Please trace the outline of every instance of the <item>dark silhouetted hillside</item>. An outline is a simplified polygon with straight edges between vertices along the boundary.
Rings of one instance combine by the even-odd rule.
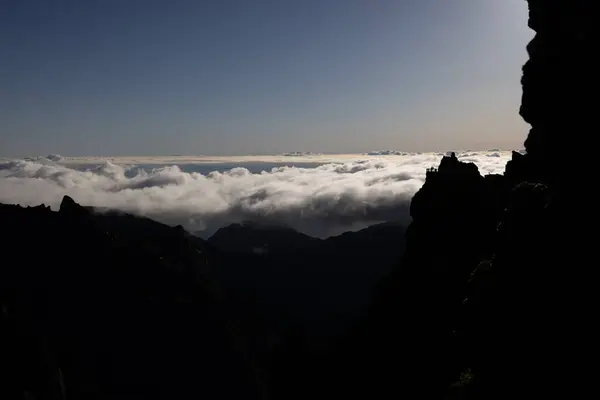
[[[260,254],[279,254],[284,253],[289,254],[308,249],[320,240],[289,228],[262,224],[254,222],[235,223],[218,230],[209,238],[209,243],[224,251]]]
[[[58,213],[43,206],[28,208],[0,205],[2,256],[0,299],[2,308],[0,336],[2,374],[1,399],[25,398],[25,393],[43,399],[174,398],[263,398],[257,373],[248,358],[242,336],[238,335],[220,303],[218,293],[207,275],[208,248],[202,241],[179,228],[171,228],[147,219],[126,215],[94,213],[65,196]]]
[[[288,314],[300,317],[309,330],[323,332],[338,328],[345,320],[354,318],[366,307],[375,284],[393,268],[404,252],[403,236],[405,229],[403,225],[394,223],[383,223],[355,232],[350,232],[323,240],[310,237],[290,229],[282,228],[235,224],[218,231],[208,242],[220,250],[216,277],[230,295],[252,296],[255,302],[261,297],[266,304],[272,304],[271,308],[287,304],[286,309],[296,311]],[[235,303],[247,303],[237,299]]]
[[[324,240],[312,238],[290,229],[246,223],[223,228],[206,242],[178,227],[173,228],[151,220],[116,211],[82,207],[66,196],[57,213],[42,205],[38,207],[0,206],[4,260],[1,270],[2,336],[3,369],[11,384],[1,386],[7,398],[20,398],[27,392],[40,398],[167,398],[203,397],[213,399],[237,397],[264,398],[265,386],[281,388],[307,359],[307,354],[323,356],[329,341],[362,315],[377,281],[391,270],[404,251],[404,227],[390,222]]]
[[[399,261],[404,251],[404,226],[396,223],[383,223],[355,232],[350,232],[323,240],[312,238],[291,230],[283,228],[258,226],[253,224],[237,224],[221,229],[207,242],[221,249],[215,277],[226,293],[226,303],[230,305],[232,313],[238,316],[259,358],[265,358],[279,346],[286,345],[291,334],[307,341],[302,357],[319,351],[320,357],[330,341],[347,331],[351,325],[363,316],[376,285]],[[255,248],[263,248],[264,252],[256,252]],[[289,364],[296,365],[296,362],[284,362]],[[234,248],[238,251],[224,251]]]

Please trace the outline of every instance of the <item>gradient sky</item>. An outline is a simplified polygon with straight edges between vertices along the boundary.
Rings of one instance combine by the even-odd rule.
[[[521,67],[527,58],[525,48],[533,33],[528,29],[526,0],[22,0],[1,0],[0,5],[0,156],[20,156],[56,153],[66,155],[266,154],[293,151],[334,152],[361,152],[379,149],[426,151],[457,149],[520,148],[529,127],[519,117]]]

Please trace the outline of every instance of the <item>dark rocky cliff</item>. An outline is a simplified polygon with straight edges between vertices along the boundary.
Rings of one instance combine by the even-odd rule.
[[[462,306],[470,275],[477,265],[492,254],[496,229],[506,199],[506,179],[499,175],[482,176],[474,164],[459,161],[454,154],[443,158],[438,168],[427,171],[426,182],[413,198],[411,205],[412,222],[406,233],[406,255],[394,271],[381,282],[362,328],[348,344],[353,355],[360,359],[359,368],[352,368],[347,373],[355,376],[352,391],[359,391],[362,395],[380,399],[404,397],[418,399],[441,398],[462,370],[461,351],[457,345],[459,324]]]
[[[529,26],[537,33],[527,48],[530,58],[523,68],[523,97],[520,113],[532,127],[525,143],[527,155],[514,155],[506,170],[506,178],[514,184],[497,235],[493,256],[474,271],[465,303],[464,334],[472,380],[462,397],[470,398],[540,398],[549,397],[580,398],[594,388],[596,368],[588,361],[597,356],[597,332],[590,318],[598,312],[594,273],[587,268],[594,258],[593,234],[597,220],[590,183],[593,179],[590,158],[583,155],[576,160],[564,155],[564,145],[573,138],[584,138],[594,129],[593,94],[597,85],[598,70],[593,49],[598,44],[591,28],[599,13],[590,0],[551,1],[529,0]]]
[[[452,399],[535,398],[560,395],[570,398],[590,388],[592,368],[582,372],[582,359],[596,354],[591,319],[597,304],[591,271],[582,271],[594,259],[592,239],[596,220],[590,185],[592,178],[589,157],[582,161],[569,159],[563,148],[570,138],[584,138],[593,127],[592,90],[596,87],[598,74],[593,51],[592,21],[596,21],[597,12],[590,1],[529,0],[529,26],[537,33],[527,48],[530,58],[523,68],[523,96],[520,113],[532,127],[525,143],[527,154],[514,153],[503,176],[481,176],[474,165],[462,163],[453,156],[445,157],[437,170],[428,171],[426,182],[412,200],[411,213],[413,220],[406,234],[407,253],[403,261],[380,286],[362,330],[346,346],[344,351],[361,361],[342,373],[341,381],[352,376],[349,391],[374,398]]]
[[[528,154],[529,167],[534,171],[528,171],[537,180],[555,180],[573,172],[559,155],[564,154],[566,142],[578,148],[583,141],[571,141],[566,138],[583,138],[595,125],[595,101],[590,101],[594,96],[598,82],[598,71],[595,50],[597,43],[593,36],[594,24],[597,20],[598,14],[590,0],[529,0],[529,26],[536,34],[527,47],[529,59],[524,66],[522,79],[523,93],[520,114],[532,127],[524,145]]]

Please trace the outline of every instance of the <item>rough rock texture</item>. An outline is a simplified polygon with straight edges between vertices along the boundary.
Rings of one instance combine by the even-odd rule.
[[[65,197],[57,213],[44,206],[29,208],[0,204],[2,259],[0,269],[0,353],[1,378],[0,399],[36,398],[43,399],[169,399],[204,398],[211,399],[260,398],[262,392],[254,370],[246,358],[243,344],[221,309],[218,293],[206,275],[210,260],[209,250],[204,242],[188,234],[181,228],[172,228],[147,219],[116,213],[99,214],[78,205],[70,197]]]

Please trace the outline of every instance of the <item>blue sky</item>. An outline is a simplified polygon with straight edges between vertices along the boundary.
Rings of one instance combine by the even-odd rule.
[[[525,45],[533,35],[527,27],[527,6],[524,0],[160,0],[3,0],[0,4],[0,156],[19,156],[55,153],[66,155],[267,154],[291,151],[360,152],[383,148],[405,151],[428,151],[453,149],[520,148],[529,127],[519,117],[521,67],[526,59]]]

